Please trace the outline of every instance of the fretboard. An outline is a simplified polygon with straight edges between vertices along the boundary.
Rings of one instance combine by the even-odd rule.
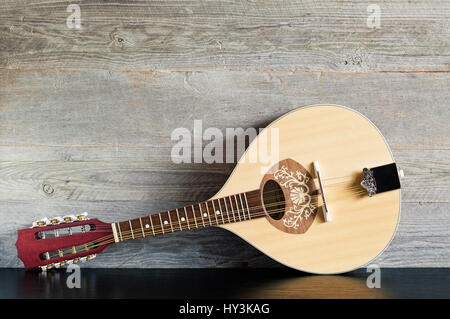
[[[124,221],[113,223],[112,226],[116,242],[134,239],[149,237],[187,230],[196,229],[220,225],[230,223],[246,221],[263,216],[263,211],[260,196],[260,190],[245,192],[186,206],[172,210],[169,210]]]

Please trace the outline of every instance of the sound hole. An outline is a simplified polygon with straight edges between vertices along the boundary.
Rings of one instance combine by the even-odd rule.
[[[283,217],[285,210],[285,198],[282,190],[278,183],[273,180],[268,180],[265,184],[263,188],[263,201],[265,209],[268,214],[271,218],[275,220],[279,220]]]

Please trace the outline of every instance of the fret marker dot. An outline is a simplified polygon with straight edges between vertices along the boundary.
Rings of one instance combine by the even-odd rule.
[[[220,211],[216,211],[216,214],[219,215],[220,215]]]
[[[166,226],[168,223],[168,221],[165,220],[164,223]]]
[[[148,229],[150,227],[149,224],[146,224],[145,227],[146,228]]]
[[[207,214],[205,213],[202,215],[205,217],[207,217]]]
[[[183,217],[181,217],[181,221],[185,222],[183,221],[185,221],[185,218]]]

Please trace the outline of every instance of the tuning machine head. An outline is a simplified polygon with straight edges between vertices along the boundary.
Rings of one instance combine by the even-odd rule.
[[[95,258],[97,254],[92,254],[87,256],[81,257],[79,257],[72,259],[50,264],[44,266],[40,266],[40,269],[44,272],[48,271],[46,270],[56,269],[73,264],[77,264],[80,262],[86,262],[91,260]]]
[[[66,215],[62,217],[61,216],[57,216],[49,218],[43,218],[37,221],[33,222],[31,228],[38,227],[42,227],[50,225],[56,225],[62,223],[70,223],[76,221],[81,221],[88,220],[88,213],[86,212],[81,213],[83,214],[75,215]]]
[[[87,212],[83,212],[83,213],[76,216],[77,220],[81,221],[89,219],[87,218],[88,214]]]
[[[76,216],[74,215],[66,215],[62,217],[63,222],[66,223],[70,223],[75,221],[78,220]]]
[[[42,227],[46,226],[50,224],[50,220],[49,219],[45,217],[46,218],[41,219],[37,221],[33,222],[31,227],[33,228],[36,227]]]
[[[63,222],[63,218],[59,216],[54,216],[56,217],[49,218],[49,224],[54,225],[61,224],[59,223]]]

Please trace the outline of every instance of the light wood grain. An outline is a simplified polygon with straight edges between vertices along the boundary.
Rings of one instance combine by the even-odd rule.
[[[325,222],[321,213],[317,212],[310,228],[303,234],[296,235],[281,231],[270,224],[265,218],[261,218],[243,222],[227,224],[220,226],[231,231],[274,259],[287,266],[304,271],[322,274],[332,274],[346,272],[356,269],[373,260],[386,248],[394,234],[400,217],[400,190],[395,190],[372,197],[359,195],[348,189],[355,184],[355,179],[364,167],[375,167],[391,163],[393,158],[384,138],[373,124],[355,111],[341,106],[325,105],[314,105],[294,110],[276,120],[267,127],[250,146],[223,187],[214,198],[219,198],[242,192],[249,189],[259,189],[266,170],[276,164],[279,160],[289,158],[309,169],[314,161],[319,162],[332,222]],[[268,149],[273,129],[277,130],[279,150],[278,157],[265,164],[259,157],[257,161],[251,159],[251,154],[259,154],[258,148]],[[345,187],[332,187],[333,179],[344,177],[343,182]]]
[[[80,4],[82,29],[78,30],[69,29],[66,25],[66,20],[69,15],[65,10],[71,1],[51,1],[22,0],[18,1],[3,1],[0,5],[0,30],[1,46],[0,67],[11,69],[60,68],[95,68],[125,70],[290,70],[359,72],[376,71],[449,71],[449,31],[450,4],[446,1],[393,1],[386,0],[376,1],[381,10],[381,26],[378,30],[367,27],[368,7],[372,1],[225,1],[132,1],[122,2],[88,1]]]

